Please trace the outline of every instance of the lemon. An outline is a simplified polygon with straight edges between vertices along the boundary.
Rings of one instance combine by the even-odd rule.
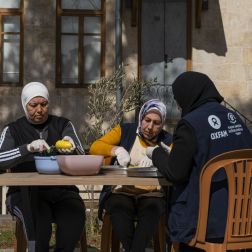
[[[67,140],[58,140],[55,145],[55,148],[58,149],[70,149],[72,148],[72,144]]]

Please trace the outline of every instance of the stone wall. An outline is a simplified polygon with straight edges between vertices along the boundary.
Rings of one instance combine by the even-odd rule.
[[[207,11],[202,11],[202,25],[199,30],[193,25],[192,43],[193,51],[192,58],[193,70],[204,72],[211,77],[226,100],[252,120],[251,98],[252,92],[252,0],[211,0]],[[51,113],[64,116],[72,120],[78,131],[81,139],[87,125],[88,125],[87,110],[88,95],[87,88],[55,88],[55,67],[56,25],[56,1],[46,0],[24,0],[24,77],[23,82],[40,81],[48,86],[51,96]],[[137,41],[138,27],[131,26],[131,8],[124,5],[123,14],[123,62],[128,65],[129,76],[138,76],[138,67],[137,63],[139,50]],[[0,127],[23,114],[20,99],[21,87],[0,87]],[[110,74],[113,70],[115,65],[115,49],[114,20],[115,8],[113,0],[106,0],[106,49],[105,56],[106,74]],[[128,121],[133,120],[134,115],[125,115]]]
[[[87,88],[55,88],[56,42],[56,1],[46,0],[33,1],[25,0],[24,26],[25,31],[24,50],[24,83],[27,83],[31,81],[40,81],[47,85],[49,89],[51,97],[51,112],[54,114],[67,117],[73,122],[81,138],[87,124],[86,120],[88,95],[87,92]]]
[[[209,75],[216,84],[218,89],[227,101],[249,118],[251,121],[252,119],[252,45],[252,0],[210,0],[209,3],[209,9],[202,12],[202,24],[200,29],[193,28],[193,55],[192,59],[193,65],[193,70],[197,71],[201,71]]]
[[[72,120],[79,134],[81,142],[83,138],[83,133],[88,124],[87,111],[88,93],[87,88],[55,88],[56,40],[56,1],[46,0],[35,0],[37,1],[24,0],[24,73],[23,84],[33,81],[38,81],[43,83],[49,88],[50,96],[50,108],[52,113],[60,116],[64,116]],[[22,87],[9,87],[0,87],[1,98],[0,101],[0,125],[1,129],[7,123],[24,114],[23,113],[20,97]],[[113,31],[114,23],[113,15],[107,15],[107,22],[112,31],[107,31],[106,44],[109,49],[106,52],[106,61],[108,64],[107,70],[114,66],[114,51]],[[107,9],[113,13],[113,1],[108,0]]]

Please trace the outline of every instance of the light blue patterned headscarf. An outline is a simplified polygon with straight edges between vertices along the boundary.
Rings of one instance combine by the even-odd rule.
[[[141,123],[143,119],[148,112],[152,110],[156,110],[160,115],[162,123],[163,124],[165,123],[166,115],[166,108],[165,104],[161,101],[157,99],[152,99],[144,103],[140,110],[139,115],[139,119],[138,124],[137,133],[140,133],[140,129]]]

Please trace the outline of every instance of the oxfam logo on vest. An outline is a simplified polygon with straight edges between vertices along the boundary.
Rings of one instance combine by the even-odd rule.
[[[234,114],[230,113],[228,113],[228,121],[229,119],[230,123],[235,124],[236,122],[236,116],[235,118]]]
[[[220,119],[216,116],[214,115],[210,115],[208,118],[208,122],[211,127],[215,129],[219,129],[221,127],[221,123]]]

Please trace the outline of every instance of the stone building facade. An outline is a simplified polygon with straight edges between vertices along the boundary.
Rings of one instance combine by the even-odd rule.
[[[177,37],[178,42],[185,40],[181,47],[186,48],[186,53],[177,54],[183,58],[184,70],[200,71],[207,74],[211,77],[226,100],[250,119],[252,119],[252,69],[252,0],[219,0],[203,1],[205,5],[198,10],[197,5],[199,1],[195,0],[168,1],[180,14],[171,18],[170,37],[178,31],[176,18],[181,18],[181,23],[185,30],[183,37]],[[23,85],[32,81],[40,81],[48,86],[51,96],[51,112],[55,114],[65,116],[73,121],[81,137],[89,121],[87,114],[87,106],[88,98],[87,85],[82,87],[67,87],[57,86],[56,80],[57,70],[56,66],[57,56],[57,24],[56,20],[58,0],[23,0],[23,72],[21,85],[8,85],[0,82],[0,127],[20,116],[23,113],[20,100],[20,93]],[[122,9],[120,13],[122,24],[122,49],[121,53],[122,61],[127,67],[127,72],[140,78],[144,76],[143,63],[155,48],[164,46],[157,36],[153,41],[153,48],[148,47],[148,40],[154,36],[150,35],[153,30],[144,25],[153,25],[158,24],[164,15],[168,21],[170,15],[155,13],[152,7],[145,5],[146,0],[121,0]],[[116,42],[115,33],[116,17],[116,1],[112,0],[101,1],[104,5],[104,48],[103,75],[109,75],[115,68],[115,61],[118,56],[115,52]],[[175,62],[177,58],[160,59],[166,63]],[[158,60],[152,55],[153,62],[148,62],[149,66],[153,66]],[[134,120],[134,115],[126,115],[127,120]],[[183,18],[183,12],[179,12],[182,7],[188,18]],[[147,13],[151,10],[153,22]],[[162,4],[167,1],[150,1]],[[174,5],[185,3],[181,8]],[[147,55],[144,59],[143,55]]]
[[[218,89],[226,100],[251,120],[252,116],[251,106],[252,104],[252,16],[251,18],[252,5],[252,1],[219,0],[221,1],[209,1],[209,8],[207,12],[202,12],[201,29],[193,28],[192,45],[193,50],[192,54],[193,70],[203,72],[209,75],[214,81]]]

